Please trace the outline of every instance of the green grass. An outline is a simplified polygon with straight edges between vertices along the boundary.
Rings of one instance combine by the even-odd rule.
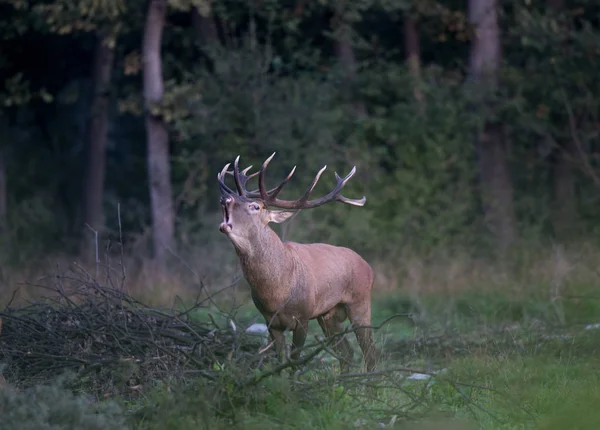
[[[378,382],[377,398],[370,397],[362,386],[346,386],[329,378],[337,364],[330,362],[302,376],[302,380],[308,391],[291,384],[288,376],[272,377],[249,391],[208,393],[197,383],[167,391],[157,388],[154,399],[134,404],[137,429],[240,428],[326,429],[391,427],[398,428],[565,429],[600,429],[600,371],[600,330],[584,330],[579,323],[600,320],[600,308],[595,301],[566,301],[560,305],[563,317],[573,326],[556,330],[549,328],[557,322],[556,305],[534,297],[521,300],[507,295],[462,293],[453,297],[431,296],[416,303],[407,296],[397,295],[374,300],[374,325],[396,314],[423,312],[428,315],[425,329],[403,317],[390,321],[376,336],[386,358],[381,367],[389,368],[400,365],[423,368],[439,350],[446,350],[448,345],[432,343],[427,349],[407,351],[399,361],[391,351],[428,334],[448,333],[465,341],[462,353],[440,354],[435,364],[446,368],[440,377],[427,381],[404,381],[402,391],[388,387],[391,380],[398,384],[407,373],[397,372]],[[245,325],[261,317],[249,302],[236,310],[236,319]],[[228,319],[211,308],[197,311],[197,318],[207,318],[209,313],[224,326]],[[499,335],[484,329],[509,324],[514,326],[507,334]],[[534,321],[542,321],[545,328],[542,333],[532,329]],[[407,410],[412,395],[420,397],[418,403]],[[557,333],[565,337],[545,338],[543,333]],[[320,333],[317,325],[311,325],[311,332]]]
[[[579,357],[568,354],[550,354],[541,356],[473,357],[456,360],[452,365],[448,377],[487,388],[462,388],[465,397],[457,397],[447,389],[434,390],[432,394],[443,408],[476,422],[479,428],[490,429],[532,428],[545,429],[587,429],[600,428],[600,410],[597,406],[600,399],[600,374],[597,370],[600,363],[600,359],[596,356]],[[595,341],[600,340],[600,336],[594,336]]]
[[[395,389],[379,388],[376,399],[368,396],[363,387],[343,387],[327,377],[325,368],[304,376],[306,386],[320,385],[318,389],[293,388],[286,376],[272,378],[251,390],[236,392],[206,392],[200,383],[178,388],[168,394],[164,389],[155,391],[152,398],[136,412],[136,427],[140,429],[242,428],[247,429],[279,428],[288,429],[323,429],[374,428],[395,420],[394,428],[558,429],[600,429],[600,380],[598,347],[600,335],[591,331],[575,337],[565,344],[553,344],[545,349],[520,352],[512,351],[497,355],[476,355],[454,359],[440,377],[429,381],[404,382],[405,394]],[[421,396],[419,403],[409,411],[401,406],[409,401],[409,395]],[[402,374],[396,373],[379,382],[382,387],[392,380],[400,381]],[[387,408],[384,414],[377,412]]]
[[[267,378],[254,386],[240,387],[237,383],[248,378],[253,370],[238,368],[236,363],[224,362],[219,380],[209,384],[205,380],[190,378],[184,382],[152,381],[138,397],[114,399],[120,404],[120,413],[112,412],[111,422],[127,421],[127,428],[176,430],[197,429],[338,429],[359,428],[446,429],[600,429],[600,350],[600,330],[584,330],[580,323],[600,321],[600,307],[595,300],[567,300],[557,304],[567,327],[555,328],[559,318],[556,305],[542,297],[515,297],[508,294],[464,293],[452,296],[431,295],[416,301],[407,295],[375,298],[373,305],[373,324],[377,325],[392,315],[413,313],[420,317],[413,320],[403,317],[392,320],[375,334],[383,359],[379,367],[446,368],[444,372],[429,381],[403,380],[407,373],[397,372],[370,381],[376,388],[374,393],[365,389],[358,379],[336,380],[330,376],[338,370],[335,360],[320,362],[293,382],[288,374]],[[263,320],[250,301],[232,312],[239,326]],[[76,420],[91,420],[88,407],[66,392],[56,394],[67,411],[71,402],[79,411]],[[213,307],[195,310],[195,319],[208,320],[210,315],[222,327],[228,327],[228,317]],[[27,406],[26,396],[12,392],[12,403]],[[354,337],[350,335],[357,361],[360,356]],[[25,413],[39,414],[33,402]],[[320,333],[317,323],[310,325],[310,333]],[[0,412],[9,405],[0,401]],[[65,422],[64,429],[78,428]],[[495,330],[510,325],[510,330]]]

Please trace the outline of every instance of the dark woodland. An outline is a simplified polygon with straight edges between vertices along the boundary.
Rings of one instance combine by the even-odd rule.
[[[70,366],[104,367],[105,363],[81,354],[67,331],[56,336],[71,339],[68,353],[26,325],[39,308],[24,308],[21,318],[10,314],[46,292],[65,296],[61,282],[39,289],[40,284],[54,278],[75,285],[70,270],[82,284],[77,312],[50,304],[46,312],[58,321],[93,315],[95,331],[112,326],[117,334],[120,315],[112,317],[113,299],[133,307],[138,335],[123,337],[116,352],[95,338],[94,354],[123,357],[159,350],[173,339],[146,323],[145,304],[195,303],[200,320],[218,308],[224,322],[210,321],[225,330],[230,321],[257,321],[232,245],[218,229],[222,218],[217,174],[239,154],[241,165],[258,167],[275,151],[268,178],[270,188],[298,166],[281,196],[294,200],[302,195],[320,168],[328,166],[312,196],[324,196],[335,184],[334,171],[343,177],[356,165],[357,173],[343,190],[348,198],[367,198],[364,208],[335,203],[301,211],[274,229],[282,238],[299,242],[319,242],[350,247],[375,269],[374,325],[394,314],[411,315],[411,321],[394,325],[396,358],[408,368],[443,367],[443,359],[466,360],[463,350],[486,356],[476,363],[458,363],[451,377],[468,383],[489,371],[493,376],[475,383],[478,388],[499,377],[489,358],[516,347],[505,338],[479,342],[483,327],[520,325],[527,351],[532,334],[600,321],[600,78],[600,2],[584,0],[0,0],[0,309],[0,376],[17,385],[48,365],[42,359],[12,370],[18,355],[31,348],[24,338],[2,342],[2,337],[29,330],[48,357],[77,356]],[[212,328],[201,327],[201,341],[177,340],[182,349],[207,341],[218,353],[203,352],[197,363],[185,355],[171,355],[163,369],[142,366],[148,380],[168,380],[167,372],[199,372],[211,382],[199,389],[206,400],[220,394],[219,403],[190,404],[163,422],[159,412],[119,413],[94,427],[84,411],[79,425],[94,428],[123,428],[132,418],[142,428],[190,428],[201,422],[212,428],[269,428],[293,421],[289,428],[363,428],[426,416],[433,409],[475,422],[478,428],[509,428],[525,422],[563,429],[552,405],[519,416],[490,393],[471,387],[468,395],[451,384],[416,399],[401,391],[420,407],[390,406],[377,416],[375,400],[331,400],[332,422],[306,399],[328,397],[309,383],[279,387],[278,371],[245,380],[264,365],[238,344],[233,355],[222,351],[237,342],[235,335],[208,342]],[[513,376],[513,397],[524,405],[532,393],[519,385],[526,377],[512,360],[500,367]],[[591,380],[573,378],[573,390],[543,392],[555,399],[595,392]],[[597,337],[574,352],[558,345],[556,357],[597,354]],[[184,314],[157,317],[161,327],[177,327]],[[191,410],[204,410],[206,420],[176,421]],[[115,397],[145,383],[125,379]],[[528,368],[539,368],[541,378],[557,368],[534,361]],[[229,359],[238,363],[225,383],[222,368]],[[278,393],[279,401],[251,391],[258,386]],[[416,327],[423,331],[408,340],[399,334]],[[302,405],[298,410],[278,415],[287,403]],[[576,374],[594,366],[585,360]],[[581,410],[573,406],[569,416],[580,417]],[[4,404],[0,394],[0,429]],[[127,300],[119,295],[128,284]]]

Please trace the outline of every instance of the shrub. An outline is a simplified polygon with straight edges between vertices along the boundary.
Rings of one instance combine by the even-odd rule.
[[[63,385],[66,379],[62,378],[50,385],[37,385],[29,389],[21,390],[9,385],[3,385],[0,389],[0,407],[1,423],[0,427],[4,430],[78,430],[82,429],[91,430],[101,430],[122,429],[126,427],[125,419],[120,407],[113,402],[102,403],[98,404],[86,397],[74,394]]]

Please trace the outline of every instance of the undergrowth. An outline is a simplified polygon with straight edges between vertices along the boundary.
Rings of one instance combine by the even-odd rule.
[[[596,429],[600,423],[600,414],[594,406],[600,399],[600,378],[595,370],[600,363],[600,332],[594,324],[600,322],[600,299],[596,292],[598,279],[593,260],[596,253],[556,251],[493,265],[480,260],[402,260],[393,270],[378,268],[378,289],[373,298],[373,326],[380,326],[375,333],[380,356],[377,373],[338,375],[338,361],[324,350],[292,371],[290,367],[274,373],[276,363],[257,353],[266,343],[255,338],[240,350],[243,329],[253,323],[263,322],[235,271],[221,275],[226,283],[199,277],[190,263],[184,278],[194,287],[180,290],[181,280],[172,282],[168,276],[156,280],[161,298],[151,297],[155,302],[182,292],[175,302],[161,312],[175,312],[193,330],[204,327],[199,340],[204,343],[202,367],[185,360],[187,352],[162,359],[170,347],[187,343],[157,343],[137,366],[154,370],[131,375],[131,369],[117,366],[86,370],[87,363],[77,364],[81,356],[105,367],[109,361],[96,360],[96,352],[109,353],[114,363],[132,363],[135,350],[123,344],[111,350],[101,337],[85,341],[85,335],[65,339],[72,377],[60,379],[66,362],[56,366],[48,357],[28,362],[26,340],[10,343],[22,355],[5,362],[0,377],[0,429],[77,429],[81,428],[182,429],[200,428],[215,429],[345,429],[349,428],[456,429]],[[142,283],[151,281],[150,273],[134,275],[127,267],[127,292],[118,292],[116,299],[136,306],[132,315],[143,323],[146,313],[156,310],[143,304]],[[118,339],[145,343],[132,331],[131,318],[119,313],[100,312],[117,333],[120,323],[129,327]],[[55,308],[64,333],[78,332],[68,314],[72,306],[63,300],[64,308]],[[101,296],[108,291],[102,284],[121,269],[115,264],[105,275],[102,265],[92,290]],[[23,372],[33,363],[45,367],[44,378],[27,385]],[[218,336],[221,353],[206,356],[208,334]],[[26,332],[38,306],[49,316],[48,309],[35,304],[20,323]],[[40,279],[36,284],[65,279],[67,270]],[[93,266],[77,269],[90,285],[95,271]],[[321,332],[313,320],[309,328],[309,343]],[[3,335],[18,335],[4,318]],[[83,284],[70,277],[71,287],[81,295]],[[78,322],[95,314],[79,307]],[[349,334],[358,366],[359,351],[353,334]],[[38,286],[25,285],[30,300]],[[151,338],[164,329],[161,324],[149,331]],[[22,363],[20,373],[9,367],[18,361]],[[3,300],[9,303],[12,294],[4,294]],[[203,304],[189,310],[198,300]],[[48,346],[46,340],[33,343]],[[55,321],[47,316],[39,321]],[[389,282],[394,288],[380,287]],[[304,358],[315,349],[304,351]],[[172,321],[161,313],[163,321]]]
[[[252,387],[234,390],[230,385],[233,373],[223,375],[222,383],[211,387],[200,379],[191,379],[170,384],[158,382],[135,400],[116,399],[92,402],[83,394],[76,395],[56,384],[20,392],[13,388],[0,388],[0,409],[3,413],[2,429],[25,428],[56,429],[99,428],[164,429],[183,430],[200,428],[209,429],[323,429],[376,428],[426,429],[435,428],[466,429],[596,429],[600,423],[600,412],[595,406],[600,399],[600,377],[596,370],[600,362],[598,350],[600,335],[593,330],[573,336],[570,341],[551,343],[536,351],[507,350],[503,353],[474,353],[470,356],[454,358],[443,371],[425,380],[407,379],[407,371],[387,372],[381,378],[363,377],[334,378],[329,367],[314,368],[300,378],[300,384],[287,374],[273,376]],[[388,362],[383,365],[389,369],[398,363]],[[374,391],[366,389],[367,383]]]

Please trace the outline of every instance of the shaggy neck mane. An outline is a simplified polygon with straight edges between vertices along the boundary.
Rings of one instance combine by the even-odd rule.
[[[242,266],[245,276],[252,287],[256,290],[276,288],[281,289],[287,287],[283,281],[290,274],[293,269],[294,265],[293,259],[288,249],[273,230],[266,226],[262,226],[249,232],[250,234],[242,240],[234,241],[234,245]]]

